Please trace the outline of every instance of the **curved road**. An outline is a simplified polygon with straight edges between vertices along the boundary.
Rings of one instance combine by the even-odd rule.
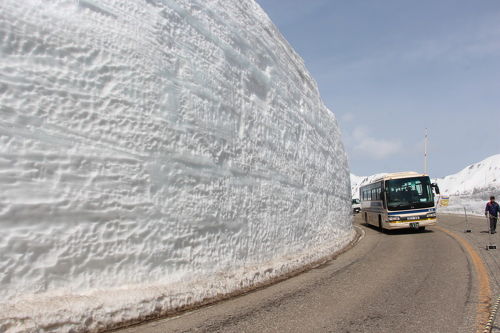
[[[328,332],[473,332],[475,328],[477,291],[475,287],[473,268],[457,241],[442,231],[432,229],[421,233],[409,231],[382,233],[376,229],[362,225],[357,220],[354,224],[364,232],[363,239],[353,248],[327,264],[266,288],[223,302],[174,317],[127,328],[120,332]]]

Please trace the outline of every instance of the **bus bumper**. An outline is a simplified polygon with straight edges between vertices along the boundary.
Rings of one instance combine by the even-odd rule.
[[[386,222],[384,224],[384,228],[389,230],[400,229],[408,229],[415,228],[409,224],[414,223],[418,223],[418,227],[422,227],[433,226],[437,224],[437,219],[427,219],[425,220],[408,221]]]

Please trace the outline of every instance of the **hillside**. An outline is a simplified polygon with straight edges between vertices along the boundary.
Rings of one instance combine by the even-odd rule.
[[[483,215],[485,204],[490,196],[493,195],[500,200],[500,153],[487,158],[480,162],[468,166],[457,173],[440,179],[436,179],[442,194],[450,196],[448,207],[440,207],[438,211],[452,213],[463,213],[465,208],[469,214]]]
[[[369,183],[375,179],[381,176],[385,175],[385,173],[378,173],[380,174],[376,174],[369,176],[357,176],[353,174],[350,175],[352,196],[354,198],[359,198],[359,188],[363,185]]]
[[[493,192],[497,192],[500,185],[500,153],[487,158],[480,162],[468,166],[457,173],[437,180],[438,183],[443,194],[456,195],[473,195]]]

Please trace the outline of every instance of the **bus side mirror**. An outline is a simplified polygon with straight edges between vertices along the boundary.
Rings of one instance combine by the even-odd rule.
[[[439,187],[436,183],[432,183],[431,185],[435,190],[436,194],[438,194],[439,196],[440,192]]]

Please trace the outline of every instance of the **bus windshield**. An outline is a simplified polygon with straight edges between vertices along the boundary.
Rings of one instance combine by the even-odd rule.
[[[395,210],[401,210],[432,207],[434,206],[434,198],[429,177],[416,177],[412,178],[396,179],[386,181],[387,205],[388,210],[394,211]]]

